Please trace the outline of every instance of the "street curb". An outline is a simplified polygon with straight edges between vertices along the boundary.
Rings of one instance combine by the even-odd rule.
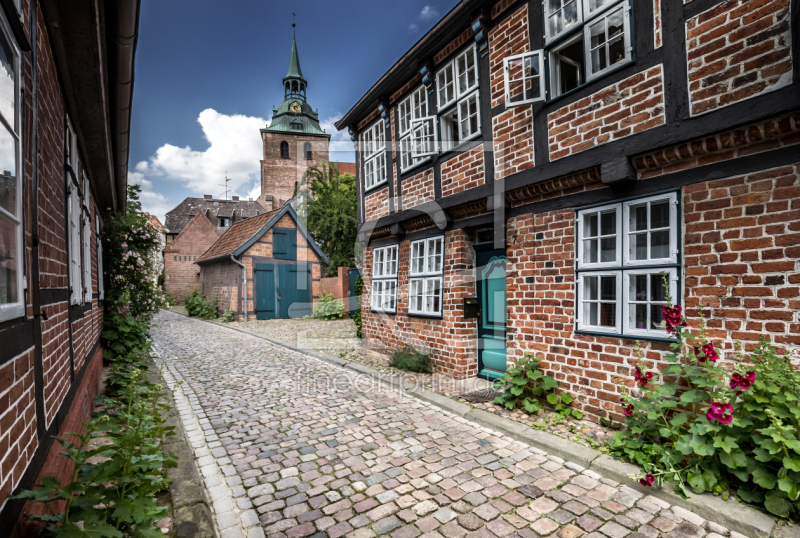
[[[573,463],[669,503],[693,512],[700,516],[751,538],[767,538],[780,529],[772,518],[765,514],[731,499],[727,501],[710,494],[693,495],[686,499],[667,489],[641,486],[627,475],[639,473],[639,467],[615,459],[601,452],[546,432],[535,430],[525,425],[479,409],[474,409],[469,406],[407,382],[400,376],[384,374],[366,366],[310,350],[305,350],[294,345],[265,335],[212,320],[203,320],[199,320],[253,336],[290,350],[310,356],[322,361],[372,377],[376,381],[400,389],[405,393],[479,425],[492,429]],[[183,312],[169,311],[187,317]]]
[[[176,435],[162,439],[162,446],[165,452],[174,452],[177,456],[177,467],[167,469],[168,476],[171,481],[170,490],[172,498],[172,511],[173,527],[178,538],[217,538],[216,526],[213,518],[210,501],[207,497],[205,488],[196,465],[193,453],[180,420],[178,420],[179,413],[175,407],[174,397],[170,390],[166,391],[173,413],[167,420],[166,425],[174,427]],[[146,374],[150,382],[157,384],[164,382],[155,361],[151,359]]]

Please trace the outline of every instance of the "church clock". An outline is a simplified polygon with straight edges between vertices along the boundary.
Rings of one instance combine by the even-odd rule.
[[[294,101],[290,106],[290,108],[291,112],[296,113],[300,113],[302,109],[300,103],[296,101]]]

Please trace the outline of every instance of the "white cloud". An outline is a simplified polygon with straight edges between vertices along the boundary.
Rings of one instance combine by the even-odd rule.
[[[329,147],[329,160],[336,162],[355,162],[355,152],[354,147],[347,129],[338,132],[334,124],[344,115],[338,111],[337,113],[321,121],[320,125],[327,133],[332,134]]]
[[[410,34],[411,33],[416,33],[419,28],[417,24],[413,23],[411,23],[408,28]]]
[[[428,22],[432,20],[438,19],[439,15],[438,10],[434,7],[426,4],[420,13],[419,18],[423,21]]]
[[[141,172],[129,171],[128,176],[128,182],[131,184],[136,184],[141,186],[140,199],[143,210],[148,213],[156,216],[162,224],[165,222],[165,213],[172,208],[172,204],[168,203],[166,198],[163,194],[153,191],[153,185],[151,181],[147,180]]]
[[[262,156],[262,144],[259,130],[267,125],[267,119],[238,115],[226,115],[209,108],[200,113],[197,119],[210,146],[205,151],[197,151],[188,146],[181,148],[168,143],[160,146],[149,160],[139,162],[134,169],[145,178],[162,177],[166,180],[180,182],[190,195],[212,194],[216,197],[224,193],[225,176],[229,178],[229,194],[243,195],[251,190],[254,181],[258,184],[260,160]]]

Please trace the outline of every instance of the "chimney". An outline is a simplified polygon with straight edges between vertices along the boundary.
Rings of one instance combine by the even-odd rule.
[[[212,195],[208,194],[204,194],[204,200],[210,200],[212,199]]]
[[[239,196],[232,196],[232,201],[237,202],[239,201]]]

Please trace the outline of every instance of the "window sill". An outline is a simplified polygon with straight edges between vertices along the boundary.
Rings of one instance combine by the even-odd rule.
[[[383,188],[388,186],[388,180],[384,180],[384,181],[369,188],[365,188],[364,195],[365,196]]]
[[[432,157],[428,157],[420,162],[406,169],[400,169],[400,180],[404,179],[413,173],[417,173],[419,169],[428,165],[432,165],[431,158]]]
[[[369,310],[371,313],[397,315],[395,314],[398,312],[394,311],[378,310],[370,308],[372,309]]]
[[[635,64],[635,57],[632,57],[630,60],[623,62],[614,68],[600,74],[567,92],[546,100],[544,105],[549,105],[567,98],[572,95],[613,74],[634,64]],[[546,54],[554,47],[548,47],[545,51]],[[558,46],[558,43],[553,44]],[[549,88],[547,93],[550,93]]]
[[[406,313],[408,317],[413,317],[431,319],[443,319],[443,314],[430,314],[416,313],[408,312]]]
[[[576,334],[607,337],[614,337],[622,339],[641,340],[647,341],[668,342],[670,343],[677,342],[677,338],[670,338],[651,336],[632,335],[628,334],[610,333],[595,331],[579,330],[575,329],[572,333]]]
[[[469,150],[465,148],[470,142],[474,142],[482,136],[482,131],[478,131],[477,133],[466,139],[461,141],[458,145],[439,153],[439,160],[447,160],[453,157],[458,153],[463,153]],[[474,146],[469,147],[471,150]]]
[[[666,262],[668,263],[641,265],[625,265],[621,266],[617,265],[613,266],[589,267],[578,267],[575,272],[594,272],[617,271],[649,270],[654,269],[682,268],[681,264],[677,262]]]

